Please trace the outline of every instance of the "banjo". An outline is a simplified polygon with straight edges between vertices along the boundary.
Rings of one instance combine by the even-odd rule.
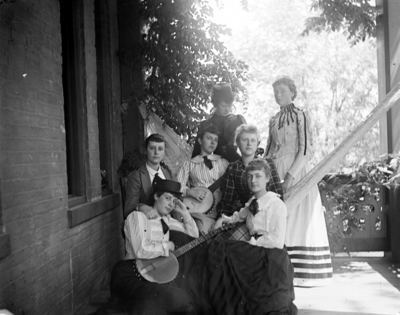
[[[179,264],[177,258],[192,249],[215,236],[227,230],[232,228],[232,224],[225,224],[219,228],[212,231],[190,242],[170,253],[169,257],[159,257],[152,259],[136,259],[136,267],[141,276],[150,282],[154,282],[162,284],[170,282],[174,280],[178,273],[179,269]]]
[[[200,186],[190,188],[195,190],[204,191],[206,195],[202,201],[198,201],[197,199],[188,196],[183,198],[183,202],[187,208],[190,213],[205,213],[209,212],[214,209],[219,202],[222,198],[222,194],[220,191],[216,191],[220,186],[222,182],[223,176],[222,176],[211,185],[208,188]]]

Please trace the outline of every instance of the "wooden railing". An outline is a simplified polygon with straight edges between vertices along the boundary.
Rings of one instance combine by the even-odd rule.
[[[289,211],[288,215],[290,215],[290,210],[302,201],[312,187],[318,184],[318,183],[332,168],[365,134],[389,109],[393,107],[400,98],[400,81],[393,88],[386,96],[384,100],[376,107],[372,111],[367,117],[364,122],[360,123],[352,133],[342,141],[342,143],[337,147],[316,166],[299,182],[290,190],[285,195],[285,202]]]

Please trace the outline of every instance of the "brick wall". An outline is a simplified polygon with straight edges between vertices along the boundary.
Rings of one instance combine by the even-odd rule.
[[[55,0],[19,0],[14,3],[6,3],[0,6],[0,177],[1,183],[0,236],[8,233],[10,237],[11,254],[0,260],[0,309],[7,308],[17,314],[73,314],[87,302],[91,294],[100,286],[107,282],[110,268],[122,256],[122,241],[120,233],[121,209],[115,208],[72,228],[68,227],[68,188],[66,169],[66,150],[63,103],[62,66],[59,2]],[[88,201],[101,200],[96,93],[96,60],[94,41],[93,1],[85,1],[85,55],[87,63],[86,90],[86,101],[88,117],[89,192]]]

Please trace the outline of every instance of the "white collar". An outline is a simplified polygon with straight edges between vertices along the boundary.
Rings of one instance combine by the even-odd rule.
[[[155,174],[160,172],[161,170],[162,172],[160,165],[158,169],[159,170],[155,170],[148,165],[146,161],[146,168],[150,175],[154,176]]]
[[[278,197],[278,199],[280,195],[274,192],[268,191],[267,192],[267,193],[262,196],[263,197],[257,198],[253,195],[250,200],[245,204],[248,205],[252,202],[253,199],[257,199],[260,203],[261,202],[266,199],[268,199],[272,197]]]
[[[200,163],[204,162],[204,159],[202,155],[198,155],[190,160],[192,161],[190,162],[196,163]],[[212,161],[215,161],[221,159],[221,157],[220,155],[210,154],[211,155],[207,155],[208,159]]]

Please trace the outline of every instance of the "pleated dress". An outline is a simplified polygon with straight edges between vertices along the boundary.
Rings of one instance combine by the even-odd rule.
[[[285,240],[285,244],[292,263],[294,267],[294,285],[308,287],[330,285],[332,278],[332,263],[324,215],[324,210],[317,185],[314,186],[300,203],[292,209],[288,208],[287,229]],[[265,155],[274,161],[281,179],[289,172],[294,178],[292,185],[298,183],[311,169],[309,162],[313,154],[313,144],[309,113],[298,108],[293,103],[284,107],[269,121],[269,137]]]

